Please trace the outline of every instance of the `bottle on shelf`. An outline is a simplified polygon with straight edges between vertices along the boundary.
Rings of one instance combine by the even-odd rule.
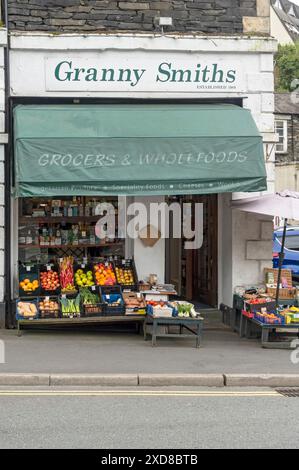
[[[60,230],[58,229],[56,230],[55,245],[61,246],[60,245],[62,244],[62,240]]]
[[[85,215],[87,218],[90,214],[90,204],[88,201],[85,205]]]
[[[82,217],[84,216],[84,209],[83,202],[82,198],[79,198],[79,216]]]
[[[63,208],[63,213],[64,217],[67,217],[68,215],[68,201],[64,201]]]
[[[34,245],[39,245],[40,243],[39,229],[35,229],[34,236]]]
[[[72,215],[73,217],[77,217],[79,214],[78,202],[76,197],[74,195],[73,199],[72,208]]]
[[[32,234],[30,229],[28,229],[26,236],[26,244],[28,245],[32,245],[33,241]]]

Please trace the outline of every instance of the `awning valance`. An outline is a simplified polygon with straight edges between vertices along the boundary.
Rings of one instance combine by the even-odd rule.
[[[111,195],[184,194],[200,194],[241,191],[261,191],[266,189],[266,175],[262,139],[249,111],[233,105],[134,104],[122,105],[18,105],[14,110],[15,194],[17,196]]]

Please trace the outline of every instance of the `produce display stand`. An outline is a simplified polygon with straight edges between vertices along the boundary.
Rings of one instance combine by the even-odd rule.
[[[110,316],[88,317],[68,318],[48,319],[38,319],[18,320],[17,323],[18,329],[17,327],[18,336],[22,336],[21,330],[25,328],[22,327],[29,327],[34,325],[51,326],[71,326],[81,324],[81,325],[88,324],[94,324],[92,325],[107,323],[105,324],[122,323],[135,323],[137,333],[141,332],[140,331],[140,327],[144,322],[145,317],[141,315],[125,315],[121,316]]]
[[[253,337],[252,333],[255,331],[261,330],[261,345],[263,348],[274,349],[290,349],[290,342],[286,341],[270,341],[269,337],[271,332],[276,334],[283,333],[287,333],[292,331],[298,335],[299,331],[299,324],[294,323],[286,324],[268,324],[260,322],[254,318],[250,318],[242,314],[241,315],[240,336],[249,339]]]
[[[196,338],[196,348],[199,348],[201,342],[203,326],[203,318],[201,317],[194,318],[172,317],[154,317],[151,315],[146,315],[144,322],[143,328],[144,332],[144,339],[147,340],[147,336],[149,333],[152,337],[152,346],[156,346],[157,342],[157,337],[179,338],[192,339]],[[160,333],[158,327],[160,326],[174,326],[178,327],[178,333]],[[148,325],[152,325],[152,330],[150,333],[147,328]],[[189,333],[184,334],[183,331],[185,328]]]
[[[239,336],[245,335],[242,333],[244,320],[242,313],[242,311],[244,307],[244,298],[236,294],[234,294],[233,301],[233,308],[231,312],[230,325],[233,331],[237,332],[241,335]],[[298,303],[296,299],[279,299],[278,302],[279,305],[286,305],[293,306],[291,305],[297,306]]]

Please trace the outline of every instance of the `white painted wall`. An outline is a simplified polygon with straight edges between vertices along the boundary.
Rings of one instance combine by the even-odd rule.
[[[157,274],[158,278],[158,282],[165,282],[165,239],[161,239],[152,247],[146,247],[142,241],[138,237],[134,241],[134,257],[136,265],[136,268],[139,279],[147,280],[149,274]],[[134,198],[134,202],[143,204],[149,209],[150,203],[160,203],[164,201],[164,197],[149,197],[146,196],[142,197]]]

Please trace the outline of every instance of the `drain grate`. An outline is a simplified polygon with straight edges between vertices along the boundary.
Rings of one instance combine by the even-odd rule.
[[[279,388],[281,389],[276,389],[277,392],[282,395],[286,397],[299,397],[299,388]]]

